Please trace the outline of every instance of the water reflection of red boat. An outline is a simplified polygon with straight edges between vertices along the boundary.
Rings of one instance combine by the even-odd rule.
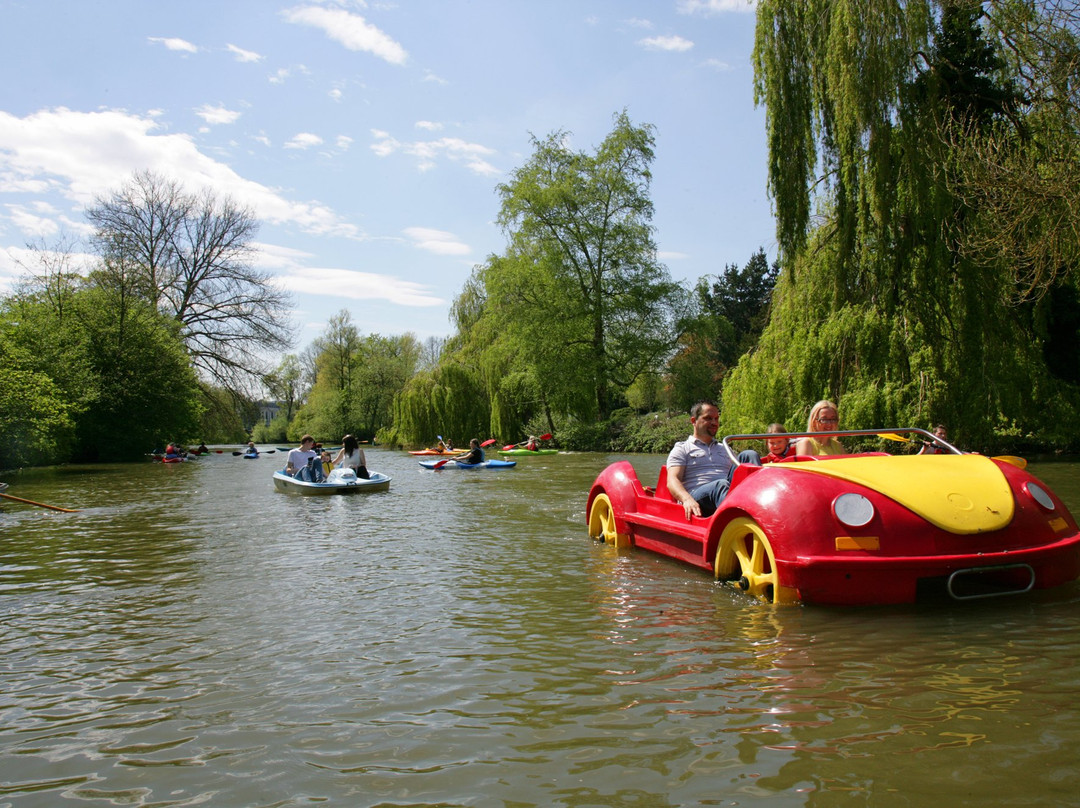
[[[740,465],[734,472],[730,492],[714,516],[687,520],[681,505],[672,500],[666,489],[666,470],[662,468],[656,489],[642,487],[632,466],[624,461],[612,464],[599,475],[591,488],[587,507],[589,534],[615,545],[641,547],[711,571],[718,579],[736,582],[741,589],[766,601],[853,605],[914,602],[920,596],[940,592],[959,600],[1018,593],[1065,584],[1080,576],[1080,537],[1076,521],[1058,496],[1024,469],[1022,459],[964,454],[945,443],[947,454],[900,455],[872,452],[821,458],[799,457],[763,466]],[[849,430],[836,435],[881,436],[906,444],[934,437],[921,429]],[[731,442],[765,438],[759,434],[725,437],[723,444],[734,458]]]

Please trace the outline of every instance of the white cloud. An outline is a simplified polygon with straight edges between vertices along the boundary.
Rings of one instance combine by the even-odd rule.
[[[443,124],[436,122],[422,120],[415,123],[415,128],[431,131],[438,131],[443,129]]]
[[[274,223],[290,223],[312,234],[364,238],[362,233],[319,202],[297,202],[285,198],[275,190],[239,176],[232,168],[200,152],[192,138],[185,134],[156,134],[160,124],[149,118],[114,110],[86,113],[60,108],[39,111],[22,119],[0,110],[0,191],[44,186],[43,192],[54,192],[83,208],[93,203],[96,197],[122,187],[135,171],[148,170],[176,180],[188,191],[196,192],[207,188],[254,210],[256,216]]]
[[[434,229],[418,227],[409,227],[402,232],[412,241],[415,247],[438,255],[466,255],[471,252],[469,246],[461,242],[454,234],[444,231]]]
[[[686,253],[674,251],[657,251],[657,258],[662,261],[674,261],[683,260],[691,257]]]
[[[340,101],[343,96],[343,91],[338,88],[332,88],[328,93],[331,99],[335,101]]]
[[[226,45],[227,50],[235,55],[237,61],[253,63],[261,61],[263,57],[261,54],[243,49],[230,43]]]
[[[271,84],[282,84],[291,76],[291,71],[287,68],[280,68],[268,77]]]
[[[718,72],[725,72],[733,69],[731,64],[716,58],[708,58],[703,64],[703,66],[716,70]]]
[[[52,211],[45,211],[46,215],[30,210],[21,205],[10,204],[5,206],[7,213],[6,217],[21,233],[32,238],[39,238],[56,235],[60,230],[60,223],[55,215],[49,215]]]
[[[320,145],[324,142],[322,138],[314,133],[298,133],[283,146],[288,149],[305,149]]]
[[[387,275],[337,268],[295,267],[279,277],[282,287],[291,292],[327,296],[335,299],[348,298],[358,300],[384,300],[399,305],[413,307],[429,307],[443,305],[445,301],[433,295],[427,286]]]
[[[669,36],[658,36],[639,40],[638,44],[649,50],[684,52],[693,48],[694,43],[677,35],[671,35]]]
[[[340,268],[308,267],[305,263],[312,258],[312,254],[293,248],[264,243],[255,243],[254,263],[260,268],[275,274],[281,286],[288,291],[337,298],[342,297],[359,300],[383,300],[400,305],[414,307],[427,307],[443,305],[445,301],[433,295],[427,286],[386,275]]]
[[[240,117],[242,113],[235,111],[229,110],[222,106],[213,107],[209,105],[204,105],[200,108],[195,110],[195,114],[211,125],[220,124],[232,124]]]
[[[148,41],[155,43],[161,43],[169,50],[190,53],[195,53],[199,51],[197,46],[183,39],[177,38],[148,37]]]
[[[345,135],[339,135],[335,140],[335,144],[339,150],[344,151],[348,150],[353,142],[353,138]]]
[[[469,143],[457,138],[442,138],[430,141],[417,141],[409,143],[399,141],[383,130],[371,130],[376,142],[370,146],[378,157],[387,157],[399,151],[417,158],[420,170],[425,171],[435,167],[437,160],[441,157],[457,162],[462,162],[473,172],[483,176],[496,176],[503,173],[483,158],[495,154],[494,150],[479,144]]]
[[[729,12],[755,12],[758,0],[680,0],[677,4],[677,12],[683,14],[694,14],[700,12],[707,15]]]
[[[449,82],[433,72],[429,70],[425,70],[423,81],[436,83],[442,85],[447,85]]]
[[[637,28],[648,29],[652,29],[654,26],[650,20],[641,18],[635,18],[631,18],[625,21],[627,25]]]
[[[285,19],[290,22],[319,28],[331,39],[341,44],[349,50],[368,52],[392,64],[403,65],[409,57],[403,47],[382,31],[369,23],[362,17],[340,9],[307,6],[294,8],[283,12]]]
[[[62,262],[66,272],[82,275],[86,275],[91,267],[98,263],[99,257],[87,253],[75,252],[58,253],[48,249],[42,251],[25,247],[10,247],[6,249],[0,249],[0,293],[10,292],[16,283],[28,274],[37,272],[43,259],[55,267]]]

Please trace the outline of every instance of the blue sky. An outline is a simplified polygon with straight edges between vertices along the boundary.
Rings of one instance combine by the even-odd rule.
[[[617,111],[657,128],[652,192],[660,257],[675,278],[693,282],[732,263],[741,265],[760,247],[775,258],[775,228],[767,192],[763,110],[754,106],[752,85],[753,5],[745,0],[402,0],[396,2],[237,0],[187,0],[168,3],[143,0],[0,0],[0,291],[8,288],[27,260],[26,245],[86,239],[85,208],[144,168],[174,178],[193,191],[206,187],[252,208],[260,221],[255,262],[294,294],[298,350],[321,333],[332,314],[347,308],[362,333],[444,336],[453,331],[447,312],[474,265],[505,248],[505,236],[494,223],[498,210],[497,185],[530,157],[530,137],[566,130],[573,148],[592,151],[610,131]]]

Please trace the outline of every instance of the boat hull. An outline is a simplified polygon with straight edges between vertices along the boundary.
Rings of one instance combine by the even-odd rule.
[[[316,496],[343,495],[381,491],[388,491],[392,478],[377,472],[371,472],[371,479],[358,479],[345,482],[329,482],[315,483],[299,480],[279,471],[274,473],[273,478],[275,489],[280,492],[304,496]]]
[[[474,464],[466,464],[455,461],[449,461],[439,467],[442,469],[461,469],[465,470],[488,469],[501,469],[514,467],[517,461],[491,460],[486,460],[482,462]],[[419,464],[426,469],[434,469],[437,464],[444,461],[419,461]]]

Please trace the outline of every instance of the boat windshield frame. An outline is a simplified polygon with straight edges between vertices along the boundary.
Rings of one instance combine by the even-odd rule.
[[[949,454],[965,454],[961,450],[925,429],[911,427],[897,428],[865,429],[852,429],[812,432],[754,433],[726,435],[721,441],[726,453],[734,464],[739,465],[738,454],[729,443],[734,441],[763,440],[781,438],[796,439],[805,437],[822,438],[820,437],[837,438],[856,436],[875,436],[888,440],[890,435],[898,443],[920,443],[939,447]],[[903,437],[906,435],[919,436],[911,439]]]

